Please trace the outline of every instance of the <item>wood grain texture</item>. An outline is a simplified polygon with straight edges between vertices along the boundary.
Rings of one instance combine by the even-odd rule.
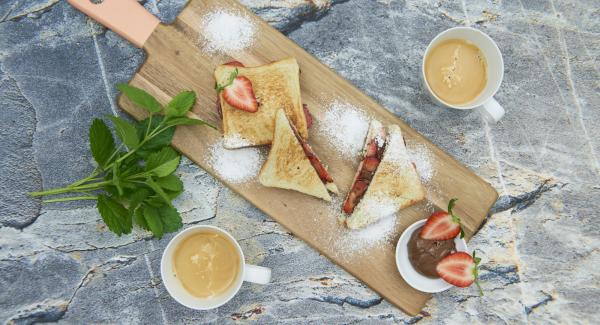
[[[427,147],[435,157],[432,162],[436,172],[430,186],[438,190],[429,191],[428,199],[434,206],[444,208],[452,197],[461,199],[455,211],[462,218],[467,238],[471,237],[499,196],[491,186],[445,153],[428,140],[287,38],[234,0],[191,0],[172,25],[159,25],[144,46],[148,55],[146,61],[131,81],[132,85],[145,89],[164,103],[180,91],[191,89],[199,95],[192,113],[219,126],[221,122],[215,108],[216,95],[213,74],[216,65],[236,59],[249,66],[256,66],[292,56],[298,60],[301,70],[302,99],[310,108],[318,124],[324,115],[323,98],[338,98],[363,108],[384,124],[399,124],[407,141],[416,141]],[[327,202],[298,193],[274,188],[261,187],[256,181],[240,186],[221,179],[205,161],[208,147],[222,136],[220,132],[201,126],[183,126],[178,128],[172,144],[189,158],[314,248],[366,284],[391,303],[412,315],[418,314],[430,296],[413,289],[403,281],[396,268],[394,255],[396,242],[403,230],[412,223],[429,215],[426,205],[422,204],[408,208],[398,213],[393,240],[383,247],[377,247],[359,258],[341,258],[332,244],[332,233],[347,232],[332,219]],[[259,30],[257,40],[251,48],[235,53],[210,55],[202,51],[201,19],[207,12],[224,7],[243,12],[256,21]],[[343,195],[348,191],[358,162],[343,159],[329,148],[326,139],[316,137],[312,134],[309,141],[321,158],[328,164],[332,175]],[[119,97],[119,106],[139,120],[144,117],[144,112],[124,97]]]

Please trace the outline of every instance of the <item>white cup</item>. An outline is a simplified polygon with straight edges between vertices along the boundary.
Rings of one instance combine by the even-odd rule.
[[[396,251],[396,262],[398,270],[405,281],[413,288],[420,291],[430,293],[435,293],[444,291],[454,286],[440,278],[433,279],[420,274],[412,265],[408,256],[408,243],[413,233],[424,225],[427,219],[423,219],[414,223],[403,232],[397,244]],[[456,250],[466,252],[468,251],[466,241],[458,236],[454,239]]]
[[[496,43],[486,34],[476,29],[468,27],[454,27],[439,34],[431,41],[427,48],[423,57],[421,73],[422,79],[424,86],[428,91],[433,101],[443,106],[455,109],[466,110],[475,108],[481,113],[488,122],[496,123],[502,118],[505,112],[503,108],[493,97],[501,85],[504,73],[504,65],[502,55]],[[426,79],[425,68],[425,61],[431,50],[440,43],[452,39],[462,39],[471,42],[481,50],[486,59],[487,65],[487,84],[483,91],[473,100],[467,103],[459,105],[450,104],[440,99],[431,89]]]
[[[204,225],[199,225],[185,229],[174,237],[168,244],[163,253],[161,261],[161,277],[164,285],[171,296],[178,302],[186,307],[198,310],[206,310],[216,308],[223,305],[233,298],[239,291],[244,281],[261,284],[266,284],[270,282],[271,276],[271,269],[264,267],[246,264],[243,252],[241,248],[233,236],[224,230],[214,226]],[[208,298],[200,298],[192,295],[184,288],[176,276],[173,265],[173,255],[179,244],[186,238],[195,233],[208,231],[221,234],[228,238],[236,248],[241,267],[233,285],[225,292],[219,295]]]

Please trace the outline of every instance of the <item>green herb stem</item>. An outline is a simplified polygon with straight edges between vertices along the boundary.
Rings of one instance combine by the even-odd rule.
[[[95,200],[98,198],[95,196],[80,196],[76,197],[61,198],[45,200],[41,201],[44,203],[68,202],[66,201],[90,200]]]
[[[69,186],[62,188],[53,189],[45,191],[39,192],[31,192],[30,195],[34,197],[50,195],[62,194],[66,193],[75,192],[80,192],[83,190],[91,190],[98,189],[106,185],[109,185],[113,182],[109,181],[103,181],[71,187]]]

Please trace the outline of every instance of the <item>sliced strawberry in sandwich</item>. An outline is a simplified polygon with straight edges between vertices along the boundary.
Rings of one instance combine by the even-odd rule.
[[[258,104],[253,90],[251,81],[247,77],[243,76],[237,76],[230,85],[226,86],[223,90],[223,97],[226,102],[232,106],[238,109],[246,111],[252,113],[257,112],[258,108]]]
[[[371,172],[375,172],[381,160],[376,157],[366,157],[363,163],[363,168],[367,171]]]
[[[307,128],[311,128],[311,127],[313,123],[313,117],[309,110],[307,105],[305,104],[303,104],[303,108],[305,117],[307,124]]]
[[[434,212],[427,220],[420,233],[420,238],[431,240],[446,240],[454,238],[460,233],[462,239],[465,236],[461,226],[461,222],[459,217],[453,214],[452,210],[455,204],[458,199],[455,198],[449,201],[448,212],[440,211]]]
[[[253,113],[258,110],[258,103],[254,93],[251,81],[247,77],[238,75],[239,72],[237,66],[234,71],[230,75],[227,81],[223,84],[216,83],[215,88],[218,94],[222,92],[223,99],[230,105],[238,109],[248,112]],[[242,63],[233,61],[227,64],[233,65]]]
[[[378,122],[372,121],[365,141],[364,150],[364,156],[363,160],[360,164],[356,173],[354,179],[351,189],[342,207],[343,212],[347,214],[352,214],[355,208],[364,195],[381,161],[385,147],[385,141],[386,133],[384,127]]]
[[[484,295],[478,280],[478,265],[481,259],[475,256],[475,251],[472,256],[465,252],[456,252],[443,258],[436,266],[436,270],[439,276],[445,281],[457,287],[467,287],[474,283],[476,284],[481,295]]]
[[[367,143],[365,157],[376,157],[377,155],[377,149],[378,149],[376,141],[371,141],[368,145]]]
[[[317,172],[317,173],[322,181],[328,183],[333,182],[332,178],[325,167],[316,155],[308,143],[304,142],[300,140],[305,153],[307,157]]]
[[[306,156],[309,160],[311,164],[314,168],[322,182],[324,183],[328,190],[334,193],[338,194],[338,189],[324,164],[321,161],[315,153],[312,148],[307,142],[299,133],[295,126],[291,122],[290,125],[296,137],[300,143]]]

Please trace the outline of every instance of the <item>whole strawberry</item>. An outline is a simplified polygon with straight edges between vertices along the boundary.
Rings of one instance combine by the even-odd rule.
[[[460,218],[453,213],[452,210],[458,198],[452,198],[448,205],[448,212],[440,211],[434,212],[427,220],[420,233],[420,238],[431,240],[446,240],[454,238],[460,233],[460,238],[464,238],[464,232],[462,228]]]
[[[465,252],[456,252],[447,256],[440,261],[436,267],[436,270],[439,276],[445,281],[457,287],[467,287],[474,283],[475,283],[481,296],[483,295],[483,291],[478,281],[478,266],[481,260],[481,259],[476,256],[474,251],[472,256]]]

